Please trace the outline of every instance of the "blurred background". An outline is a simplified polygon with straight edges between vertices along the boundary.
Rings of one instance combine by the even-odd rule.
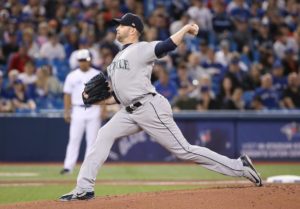
[[[170,102],[175,113],[175,118],[187,139],[192,143],[207,147],[230,157],[237,157],[243,152],[258,160],[300,161],[300,80],[299,67],[300,49],[300,2],[295,0],[190,0],[52,0],[2,0],[0,4],[0,161],[63,161],[68,138],[68,125],[63,120],[63,85],[67,75],[79,66],[75,56],[77,49],[88,49],[92,56],[93,67],[106,73],[106,68],[122,47],[115,39],[115,27],[111,19],[118,18],[128,12],[138,14],[145,22],[145,30],[141,38],[145,41],[164,40],[190,22],[198,23],[200,30],[196,38],[187,35],[183,43],[174,51],[155,63],[151,79],[158,92],[165,96]],[[108,160],[143,161],[175,161],[174,157],[159,146],[146,133],[142,132],[116,142]],[[119,108],[116,106],[103,109],[102,119],[107,120]]]

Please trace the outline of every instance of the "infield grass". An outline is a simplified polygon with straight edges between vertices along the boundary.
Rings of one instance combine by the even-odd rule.
[[[38,165],[31,165],[27,164],[21,165],[0,165],[0,204],[40,200],[55,200],[61,195],[70,191],[74,188],[79,168],[79,165],[72,175],[62,176],[59,173],[61,166],[52,164]],[[124,180],[132,181],[136,180],[157,181],[192,181],[215,180],[242,180],[235,178],[227,177],[214,172],[209,171],[199,166],[192,164],[105,164],[99,173],[97,180],[104,181],[120,181]],[[138,185],[116,185],[116,183],[110,185],[109,182],[103,185],[96,183],[96,195],[100,196],[132,193],[184,189],[189,189],[203,187],[199,185]],[[299,164],[258,164],[256,167],[261,174],[263,179],[275,175],[300,175],[300,168]]]

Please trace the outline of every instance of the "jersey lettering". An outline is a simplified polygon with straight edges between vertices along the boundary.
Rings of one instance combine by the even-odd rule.
[[[120,59],[121,60],[114,61],[109,65],[108,70],[110,71],[114,71],[115,69],[130,70],[129,65],[129,64],[128,60]]]

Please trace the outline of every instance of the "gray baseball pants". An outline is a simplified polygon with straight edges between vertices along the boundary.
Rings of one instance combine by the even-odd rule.
[[[133,134],[141,130],[143,130],[152,137],[160,144],[180,159],[192,161],[210,170],[229,176],[243,176],[243,165],[241,161],[237,159],[230,159],[206,148],[189,144],[174,121],[171,107],[168,101],[162,96],[158,94],[155,97],[149,94],[141,100],[142,106],[138,108],[131,114],[127,112],[124,107],[119,111],[99,130],[96,141],[94,143],[90,151],[87,155],[81,167],[77,180],[77,185],[76,189],[82,191],[93,191],[97,174],[100,168],[107,158],[114,142],[117,138]]]

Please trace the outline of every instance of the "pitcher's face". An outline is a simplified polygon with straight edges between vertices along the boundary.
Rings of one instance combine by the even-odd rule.
[[[123,25],[120,24],[116,29],[117,33],[116,35],[116,39],[121,43],[123,43],[126,38],[128,38],[128,37],[130,33],[130,29],[131,31],[132,27]]]

